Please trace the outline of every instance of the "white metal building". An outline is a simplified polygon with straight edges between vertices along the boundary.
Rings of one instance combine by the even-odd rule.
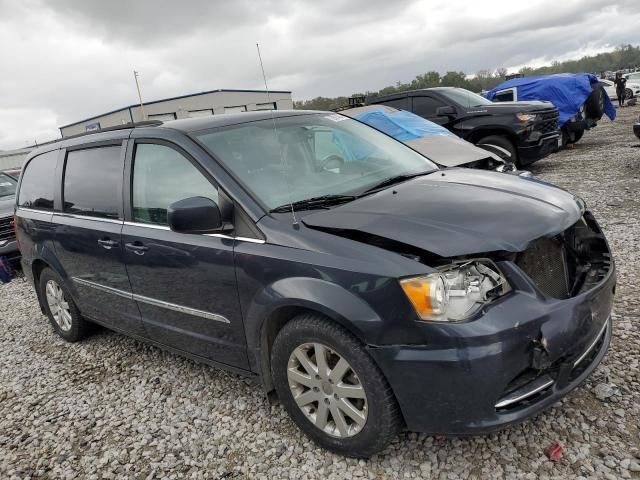
[[[273,91],[259,90],[242,90],[220,89],[216,90],[147,102],[143,104],[145,113],[148,120],[169,120],[234,112],[277,109],[293,109],[293,104],[291,91]],[[65,137],[103,128],[144,120],[140,104],[127,106],[123,108],[60,127],[61,136]]]
[[[5,151],[0,151],[0,171],[10,169],[16,168],[20,168],[23,162],[27,156],[35,147],[27,147],[27,148]]]

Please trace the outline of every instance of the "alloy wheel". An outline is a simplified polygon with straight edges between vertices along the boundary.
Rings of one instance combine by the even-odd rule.
[[[350,437],[359,433],[366,424],[368,413],[368,406],[366,394],[358,376],[346,359],[327,346],[320,343],[305,343],[294,349],[289,358],[287,372],[289,386],[295,402],[309,421],[330,436],[341,438]]]
[[[46,284],[45,290],[47,303],[54,320],[61,330],[66,332],[70,330],[72,326],[72,317],[68,301],[64,298],[64,292],[57,282],[53,280],[49,280]]]

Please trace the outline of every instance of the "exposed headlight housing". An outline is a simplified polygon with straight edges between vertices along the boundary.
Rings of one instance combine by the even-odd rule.
[[[475,314],[485,305],[510,291],[511,287],[504,276],[491,260],[482,259],[453,263],[442,268],[437,272],[421,276],[404,279],[400,281],[401,286],[414,307],[420,319],[427,321],[447,322],[467,320]]]
[[[525,122],[534,121],[536,117],[536,114],[534,114],[528,113],[530,114],[522,113],[517,113],[516,116],[519,120]]]

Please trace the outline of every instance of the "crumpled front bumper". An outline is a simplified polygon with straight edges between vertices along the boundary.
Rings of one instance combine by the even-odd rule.
[[[605,356],[611,336],[610,318],[616,279],[614,266],[597,286],[572,298],[561,300],[546,298],[518,268],[506,262],[500,266],[515,288],[511,294],[491,305],[483,317],[473,321],[455,324],[425,324],[431,343],[427,345],[370,346],[369,351],[384,373],[395,393],[409,430],[440,434],[462,435],[484,433],[527,418],[547,408],[582,383]]]

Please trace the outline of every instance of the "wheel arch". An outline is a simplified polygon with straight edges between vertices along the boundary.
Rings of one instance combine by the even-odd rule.
[[[268,392],[273,390],[270,368],[272,345],[277,335],[285,325],[299,315],[306,313],[316,313],[341,326],[355,336],[363,345],[367,345],[365,329],[374,324],[381,326],[382,322],[378,315],[364,300],[342,287],[326,280],[299,277],[279,280],[263,290],[255,296],[246,316],[247,344],[249,352],[253,352],[252,367],[261,377],[264,388]]]
[[[509,130],[509,129],[497,127],[479,127],[470,132],[465,139],[470,142],[475,144],[483,138],[490,136],[501,136],[505,137],[513,143],[515,148],[517,149],[517,136],[514,132]]]
[[[39,284],[41,273],[45,268],[49,268],[58,274],[67,284],[69,280],[64,269],[55,256],[48,248],[44,247],[34,252],[35,254],[28,267],[33,280],[33,284],[40,307],[43,313],[45,313],[44,305],[40,293]],[[69,288],[73,295],[75,295],[75,289]]]

